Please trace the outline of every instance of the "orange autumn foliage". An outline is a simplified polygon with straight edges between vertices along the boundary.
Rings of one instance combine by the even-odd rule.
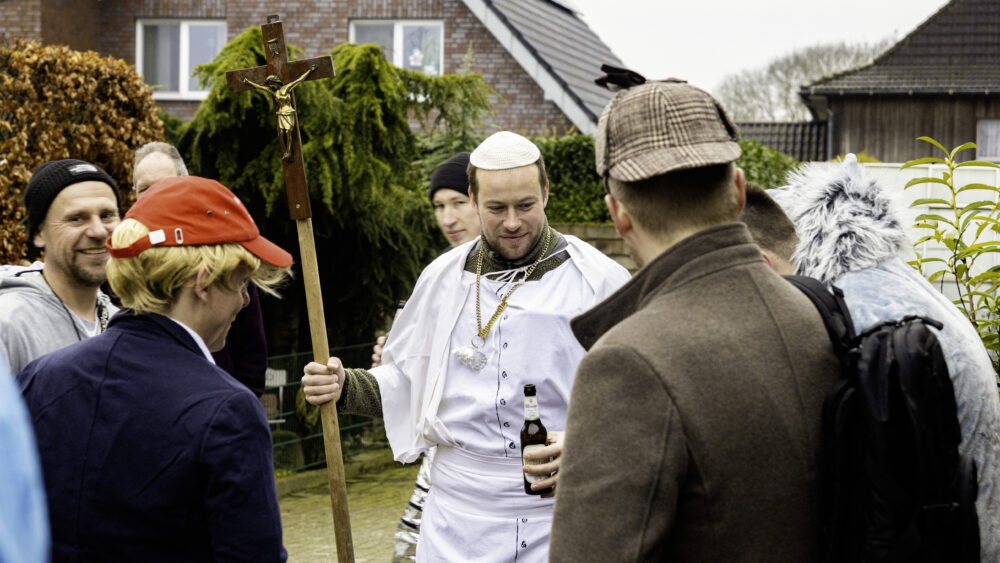
[[[74,157],[103,167],[123,188],[129,187],[133,152],[144,143],[163,139],[164,133],[150,89],[130,65],[119,59],[101,56],[94,52],[74,51],[65,46],[43,45],[33,41],[18,40],[0,45],[0,264],[18,263],[26,255],[27,243],[23,222],[23,194],[34,168],[47,161]],[[121,193],[123,204],[128,194],[124,189]]]

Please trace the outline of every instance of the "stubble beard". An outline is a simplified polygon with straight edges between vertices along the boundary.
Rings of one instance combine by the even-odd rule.
[[[539,243],[543,234],[543,230],[539,230],[531,239],[516,249],[505,247],[501,244],[502,239],[498,236],[495,244],[491,244],[499,255],[507,261],[514,262],[521,260],[531,252]],[[511,255],[512,252],[517,255]]]

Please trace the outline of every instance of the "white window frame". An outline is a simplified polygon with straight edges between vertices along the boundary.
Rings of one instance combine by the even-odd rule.
[[[392,64],[400,68],[407,67],[403,62],[403,38],[402,27],[406,25],[435,26],[440,29],[439,54],[440,67],[437,76],[445,75],[444,47],[445,37],[444,21],[435,19],[352,19],[349,24],[349,41],[356,44],[356,24],[393,24],[393,57]]]
[[[980,129],[984,121],[985,122],[991,122],[996,127],[1000,128],[1000,118],[981,118],[976,120],[976,142],[977,146],[976,153],[976,159],[978,160],[996,162],[1000,162],[1000,154],[985,154],[982,148],[982,142],[980,138]],[[1000,153],[1000,145],[994,148]]]
[[[190,30],[191,26],[221,25],[228,34],[227,21],[223,19],[142,18],[136,20],[136,38],[135,65],[137,74],[145,77],[144,66],[143,26],[148,25],[179,25],[179,36],[179,91],[170,91],[159,89],[153,89],[153,96],[154,100],[177,101],[201,101],[207,98],[209,91],[193,91],[189,89],[188,83],[194,68],[189,68]]]

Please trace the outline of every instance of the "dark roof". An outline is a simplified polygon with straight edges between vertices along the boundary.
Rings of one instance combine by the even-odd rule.
[[[1000,92],[1000,0],[952,0],[885,53],[868,65],[821,79],[800,89],[801,94],[833,95],[854,94],[977,94]]]
[[[790,156],[799,161],[822,161],[830,159],[827,153],[827,123],[823,121],[810,121],[806,122],[747,122],[737,123],[742,138],[748,140],[757,142],[765,146]]]
[[[607,90],[596,85],[593,80],[602,75],[599,67],[605,63],[623,67],[620,60],[598,37],[570,7],[572,3],[556,0],[486,0],[506,23],[513,33],[521,38],[541,64],[548,69],[595,123],[613,94]]]

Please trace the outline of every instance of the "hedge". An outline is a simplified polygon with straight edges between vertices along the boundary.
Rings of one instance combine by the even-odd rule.
[[[34,41],[18,40],[0,46],[0,154],[0,263],[16,263],[26,254],[27,238],[21,221],[24,216],[23,193],[35,168],[46,161],[68,158],[76,158],[94,163],[105,169],[124,189],[130,182],[132,156],[135,149],[147,142],[163,139],[163,127],[157,116],[151,91],[130,65],[119,59],[102,57],[95,53],[74,51],[64,46],[41,45]]]
[[[533,139],[542,152],[550,182],[550,198],[545,212],[551,223],[610,223],[610,217],[603,200],[604,192],[602,182],[594,170],[594,136],[576,134],[557,138],[537,138]],[[736,164],[746,172],[747,180],[769,188],[781,186],[787,173],[800,165],[795,159],[752,141],[741,140],[740,144],[743,154]]]

